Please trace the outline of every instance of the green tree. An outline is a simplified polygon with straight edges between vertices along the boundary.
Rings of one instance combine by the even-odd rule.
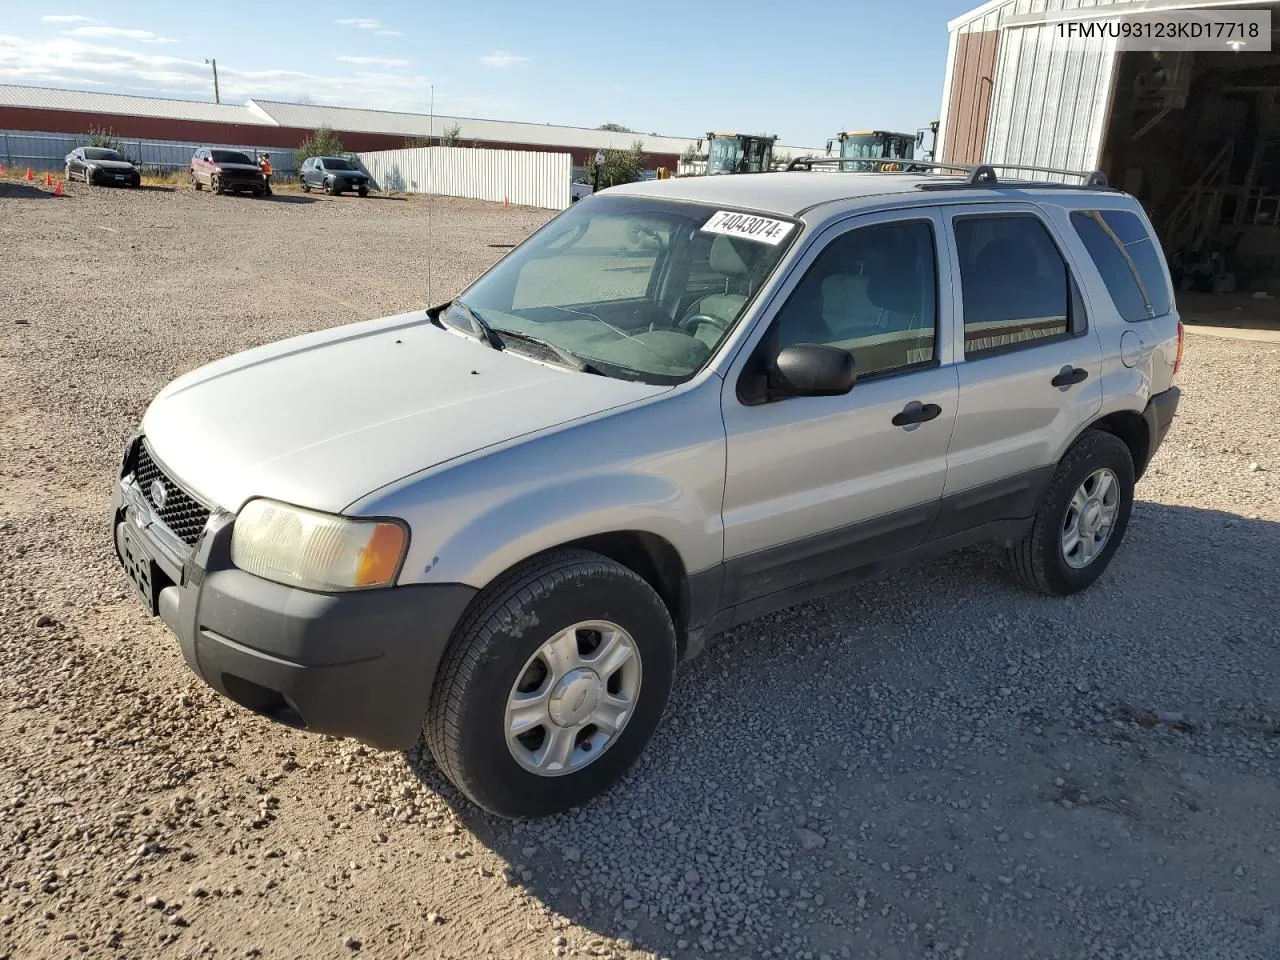
[[[630,128],[617,123],[608,122],[600,125],[597,129],[602,131],[628,133],[635,132]]]
[[[118,152],[124,153],[124,142],[115,135],[112,128],[90,125],[88,133],[90,146],[114,150]]]
[[[679,158],[681,163],[688,164],[695,162],[702,158],[698,152],[694,143],[690,143],[683,152]]]
[[[296,150],[294,156],[295,168],[300,168],[303,162],[307,159],[314,156],[343,156],[346,152],[343,144],[330,127],[320,127],[312,135],[303,140]]]
[[[455,147],[462,146],[461,129],[460,125],[455,123],[445,128],[442,134],[434,137],[415,136],[404,138],[404,148],[409,149],[437,146],[446,146]],[[473,141],[472,146],[477,146]]]
[[[603,151],[604,161],[600,169],[599,185],[602,190],[607,187],[634,182],[641,178],[646,165],[646,157],[641,140],[635,140],[629,149],[623,150],[607,149]],[[588,183],[595,184],[596,167],[594,156],[588,159],[585,169],[585,178]]]

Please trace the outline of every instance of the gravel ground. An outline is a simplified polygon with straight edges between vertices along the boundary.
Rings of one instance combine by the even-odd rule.
[[[542,212],[467,202],[279,196],[274,202],[177,192],[70,189],[62,201],[15,184],[0,184],[0,888],[0,957],[671,957],[1270,958],[1280,955],[1280,692],[1280,606],[1275,581],[1280,562],[1280,348],[1211,338],[1188,339],[1182,412],[1143,484],[1124,548],[1095,588],[1062,602],[1015,588],[988,551],[952,557],[732,631],[681,674],[659,735],[623,785],[589,807],[546,821],[512,824],[487,818],[463,801],[424,760],[279,728],[213,696],[188,671],[170,634],[141,613],[114,561],[104,514],[120,448],[151,397],[176,374],[225,354],[298,332],[422,305],[447,296],[545,218]]]

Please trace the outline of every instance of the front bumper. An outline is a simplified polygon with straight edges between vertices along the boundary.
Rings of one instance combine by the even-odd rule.
[[[139,173],[126,171],[121,172],[99,169],[95,169],[89,172],[89,182],[94,185],[139,186],[141,178]]]
[[[116,483],[111,512],[117,555],[145,605],[161,617],[177,637],[186,662],[205,683],[242,706],[291,726],[336,736],[351,737],[382,749],[407,749],[417,741],[436,671],[455,625],[476,591],[461,584],[418,585],[334,594],[310,592],[270,582],[235,568],[229,561],[233,516],[215,511],[193,549],[185,546],[157,522],[129,472]]]
[[[1178,407],[1181,390],[1177,387],[1173,387],[1151,397],[1143,413],[1143,418],[1147,425],[1149,449],[1147,461],[1148,465],[1169,431]]]

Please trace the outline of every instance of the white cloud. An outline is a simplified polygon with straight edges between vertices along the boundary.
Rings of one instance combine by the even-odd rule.
[[[503,68],[511,66],[523,62],[527,62],[529,58],[509,53],[505,51],[493,51],[495,52],[477,58],[481,64],[492,67]]]
[[[378,20],[366,18],[346,18],[334,20],[336,24],[362,30],[373,31],[376,36],[393,36],[397,37],[404,35],[399,31],[385,28]]]
[[[209,100],[213,92],[209,67],[202,62],[152,51],[131,50],[64,37],[38,41],[0,34],[0,83],[32,84],[74,89],[97,88],[155,96]],[[430,89],[442,80],[410,71],[392,72],[373,70],[341,74],[326,70],[321,74],[281,69],[241,69],[229,63],[219,62],[219,77],[224,103],[242,102],[249,98],[298,102],[303,96],[322,104],[426,113],[430,105]],[[510,103],[474,98],[455,98],[437,90],[435,106],[437,113],[500,114],[513,109]]]
[[[120,28],[105,26],[85,26],[66,31],[67,36],[101,39],[132,39],[147,43],[164,44],[174,43],[176,40],[160,36],[148,30]]]
[[[42,22],[53,23],[73,23],[77,22],[90,23],[97,23],[98,21],[93,18],[79,15],[46,15],[41,18]]]
[[[361,56],[340,55],[336,57],[337,61],[359,65],[369,65],[387,67],[391,68],[408,66],[410,61],[402,59],[385,58]]]

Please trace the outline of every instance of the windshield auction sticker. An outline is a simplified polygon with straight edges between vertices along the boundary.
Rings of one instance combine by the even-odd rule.
[[[718,211],[702,226],[701,231],[740,237],[775,246],[784,239],[794,227],[793,223],[755,215],[726,211]]]

